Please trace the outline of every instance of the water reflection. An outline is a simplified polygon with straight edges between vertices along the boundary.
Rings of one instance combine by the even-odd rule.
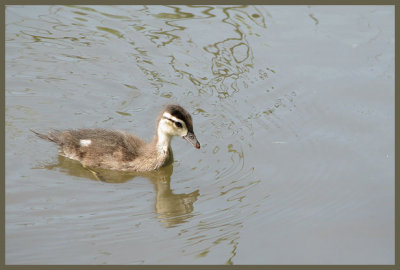
[[[126,39],[133,47],[132,55],[136,58],[136,64],[151,83],[157,90],[157,94],[161,94],[160,88],[165,84],[176,85],[173,81],[163,74],[158,73],[154,61],[154,57],[148,53],[150,48],[136,45],[140,40],[140,36],[144,37],[158,48],[173,46],[181,47],[179,51],[166,52],[171,59],[169,66],[179,77],[187,79],[198,89],[199,93],[205,92],[211,94],[215,93],[221,98],[230,96],[238,91],[240,87],[246,87],[248,79],[246,75],[254,68],[254,60],[253,51],[247,38],[253,36],[259,37],[255,27],[266,28],[266,21],[264,13],[260,12],[256,6],[168,6],[152,6],[136,7],[131,11],[124,10],[120,12],[130,16],[118,16],[91,8],[75,6],[70,6],[72,14],[79,15],[79,23],[84,23],[89,19],[98,31],[91,31],[98,36],[105,37],[101,33],[107,33],[119,38]],[[205,25],[211,25],[222,22],[225,26],[220,37],[204,37],[199,41],[195,25],[187,20],[197,20]],[[124,26],[123,31],[108,26],[114,23],[105,24],[104,18],[121,22]],[[190,64],[193,59],[198,64],[204,64],[208,68],[197,68]],[[128,38],[135,36],[135,40]],[[243,80],[239,86],[239,79]],[[186,54],[184,58],[180,53]],[[206,72],[200,75],[196,73]],[[89,37],[85,37],[86,42]],[[172,96],[162,96],[168,98]]]
[[[29,34],[37,42],[48,42],[53,39],[68,38],[76,44],[106,43],[116,38],[123,40],[132,48],[130,55],[134,57],[136,65],[155,89],[155,94],[168,99],[173,96],[172,92],[164,93],[161,88],[175,86],[174,77],[186,79],[195,86],[199,94],[206,93],[223,98],[231,96],[243,87],[248,89],[248,84],[251,79],[247,78],[254,66],[253,50],[248,39],[262,36],[257,29],[266,27],[266,13],[261,11],[255,6],[134,6],[127,9],[123,7],[116,7],[120,12],[115,16],[115,9],[100,7],[65,6],[74,19],[73,23],[77,29],[82,32],[78,35],[65,37],[65,32],[71,32],[58,22],[57,27],[63,27],[63,36],[59,37],[52,32],[45,35]],[[215,24],[222,24],[221,35],[217,36],[198,35],[198,25],[211,27]],[[168,74],[167,70],[161,73],[159,65],[167,64],[172,74]],[[163,56],[170,59],[169,63],[161,62]],[[54,9],[52,16],[57,14],[59,9]],[[207,32],[207,27],[201,30]],[[170,47],[166,51],[163,47]]]
[[[213,94],[215,91],[219,97],[222,98],[230,96],[239,90],[238,79],[245,79],[245,74],[249,73],[250,69],[254,68],[254,58],[252,49],[246,37],[247,36],[255,35],[253,28],[254,25],[265,28],[266,27],[264,15],[255,7],[241,6],[221,8],[225,17],[222,20],[223,23],[228,24],[231,31],[224,31],[225,36],[228,32],[228,36],[203,46],[203,50],[212,56],[209,64],[211,73],[197,75],[193,73],[193,68],[189,67],[188,63],[180,63],[174,55],[170,55],[171,59],[170,66],[182,77],[186,78],[198,88],[200,93],[205,93]],[[218,7],[208,7],[206,14],[210,14],[211,11],[218,12]],[[194,43],[190,38],[187,43]],[[193,16],[190,18],[197,18]]]
[[[101,169],[97,169],[84,168],[79,162],[66,158],[62,156],[58,156],[58,163],[46,165],[41,167],[50,170],[58,170],[69,175],[77,177],[86,178],[107,183],[124,183],[131,180],[136,177],[143,177],[148,179],[153,185],[156,191],[155,204],[155,210],[162,224],[167,227],[174,227],[189,220],[193,215],[192,213],[194,209],[193,205],[199,195],[199,189],[189,193],[174,194],[170,186],[171,178],[173,171],[173,165],[168,166],[156,171],[138,173],[124,172]]]

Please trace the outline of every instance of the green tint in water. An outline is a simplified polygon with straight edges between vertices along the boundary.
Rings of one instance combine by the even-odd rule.
[[[118,111],[115,112],[123,116],[133,116],[129,113]]]
[[[123,34],[122,34],[117,30],[105,27],[103,27],[97,26],[96,28],[101,31],[107,32],[112,34],[118,37],[119,38],[123,38]]]

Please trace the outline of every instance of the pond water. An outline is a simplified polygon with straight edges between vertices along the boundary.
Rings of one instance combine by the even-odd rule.
[[[6,264],[394,264],[394,6],[206,6],[7,6],[6,13]],[[103,171],[106,182],[98,181],[94,174],[77,162],[57,156],[57,146],[36,138],[28,129],[40,130],[95,127],[126,130],[148,140],[154,135],[156,117],[164,105],[177,102],[192,114],[195,132],[202,147],[199,151],[180,138],[173,139],[174,164],[155,172],[139,174]]]

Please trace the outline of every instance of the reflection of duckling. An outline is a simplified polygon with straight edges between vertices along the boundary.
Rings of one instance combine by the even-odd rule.
[[[155,210],[162,224],[169,228],[188,221],[193,216],[192,212],[194,209],[193,205],[199,195],[199,190],[196,190],[190,193],[185,193],[175,194],[170,187],[171,177],[173,170],[173,166],[171,165],[153,172],[142,173],[141,175],[149,179],[153,184],[156,191],[155,206]]]
[[[142,172],[125,172],[96,168],[96,170],[87,170],[82,167],[79,162],[59,155],[57,164],[51,164],[41,167],[50,170],[59,170],[64,173],[74,176],[88,178],[94,180],[100,180],[107,183],[124,183],[130,181],[136,177],[142,178],[146,178],[152,182],[156,191],[155,204],[155,210],[162,224],[167,227],[173,227],[188,221],[193,215],[194,206],[192,205],[196,202],[199,195],[199,190],[192,191],[191,193],[187,193],[174,194],[170,186],[173,169],[172,165],[166,166],[158,170]]]
[[[189,213],[191,213],[194,209],[193,205],[199,195],[199,189],[187,194],[185,193],[178,194],[174,194],[170,186],[170,176],[164,174],[164,177],[148,177],[153,183],[156,190],[156,194],[155,209],[164,225],[170,227],[184,222],[189,219],[193,215]],[[164,168],[167,170],[169,167]]]
[[[97,167],[108,169],[126,171],[146,171],[155,170],[167,165],[173,161],[172,149],[170,143],[173,136],[181,136],[198,149],[200,145],[193,131],[193,127],[191,115],[184,109],[177,105],[169,105],[164,108],[159,117],[157,123],[157,131],[153,141],[147,143],[135,136],[121,131],[98,129],[87,129],[59,131],[55,130],[47,134],[41,134],[32,130],[38,137],[56,143],[59,147],[59,154],[66,157],[80,161],[84,167]]]

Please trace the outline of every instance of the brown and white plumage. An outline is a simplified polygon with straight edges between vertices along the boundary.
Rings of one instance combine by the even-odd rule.
[[[80,161],[84,166],[126,171],[149,171],[158,169],[169,164],[174,160],[170,143],[173,136],[180,136],[186,139],[195,147],[199,149],[200,145],[193,131],[193,126],[192,119],[189,113],[179,105],[168,105],[162,111],[157,120],[157,129],[153,140],[149,144],[136,136],[122,131],[99,129],[82,129],[76,130],[70,129],[61,131],[54,130],[46,134],[42,134],[32,130],[40,138],[56,143],[59,147],[59,154],[72,159]]]

